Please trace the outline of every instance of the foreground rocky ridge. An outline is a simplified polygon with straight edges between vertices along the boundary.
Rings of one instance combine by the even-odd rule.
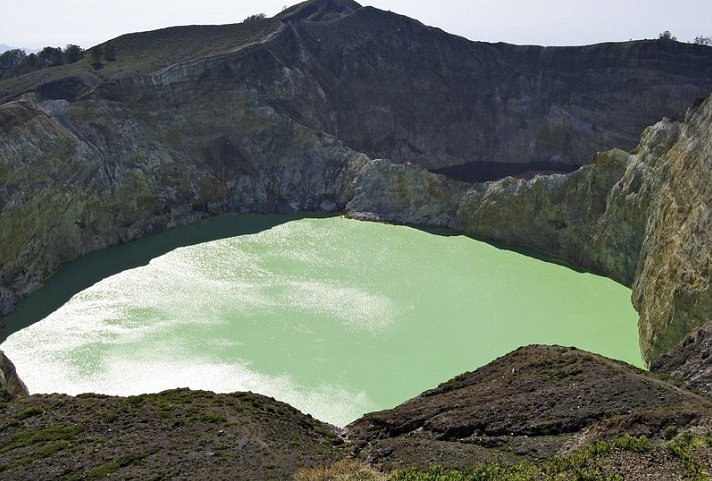
[[[630,366],[571,348],[548,346],[531,346],[515,351],[475,371],[461,375],[393,409],[366,415],[341,431],[270,398],[250,393],[219,394],[181,389],[126,398],[89,394],[74,397],[63,395],[31,395],[0,404],[0,479],[16,480],[55,479],[202,479],[289,480],[299,468],[327,466],[341,460],[355,457],[387,471],[436,465],[468,470],[480,464],[496,462],[504,466],[561,459],[596,442],[617,440],[625,433],[626,443],[602,444],[577,462],[591,473],[599,469],[631,479],[686,479],[712,461],[712,400]],[[677,452],[665,446],[671,439],[681,446]],[[515,479],[552,479],[544,476]]]
[[[463,469],[473,465],[473,460],[516,463],[528,458],[550,458],[579,448],[597,439],[611,439],[626,433],[653,439],[674,435],[667,431],[706,425],[710,419],[710,399],[680,388],[625,364],[570,348],[551,346],[528,346],[517,350],[473,372],[463,374],[391,410],[368,414],[348,426],[346,431],[358,457],[387,469],[416,466],[424,468],[434,464]]]
[[[304,415],[286,404],[252,393],[217,394],[179,389],[161,393],[122,398],[91,394],[74,397],[63,395],[33,395],[2,404],[0,419],[0,480],[38,480],[121,479],[190,479],[219,480],[288,480],[298,468],[330,464],[344,457],[341,440],[333,427]]]

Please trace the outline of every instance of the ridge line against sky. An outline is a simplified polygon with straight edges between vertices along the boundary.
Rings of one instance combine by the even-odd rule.
[[[692,41],[697,35],[712,36],[712,0],[499,0],[363,0],[358,3],[409,16],[453,34],[480,41],[544,45],[579,45],[635,39],[656,38],[661,31],[669,30],[681,41]],[[0,43],[19,48],[38,48],[49,45],[58,46],[74,43],[86,48],[123,34],[179,25],[237,23],[250,15],[262,12],[270,16],[295,3],[283,0],[128,0],[38,0],[31,2],[8,0],[0,20]]]

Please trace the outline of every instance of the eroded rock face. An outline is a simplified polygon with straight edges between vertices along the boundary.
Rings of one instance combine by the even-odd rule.
[[[691,387],[712,396],[712,321],[705,324],[692,330],[678,345],[655,360],[650,366],[652,371],[669,375],[673,378],[681,380]]]
[[[299,95],[280,98],[304,125],[334,134],[356,149],[374,158],[384,158],[399,163],[410,162],[432,169],[465,164],[481,162],[519,163],[550,162],[573,165],[589,164],[593,152],[614,148],[633,149],[643,129],[665,116],[670,117],[684,112],[696,99],[708,96],[712,88],[712,51],[672,42],[646,41],[576,47],[543,47],[473,42],[451,36],[401,16],[366,7],[333,22],[304,22],[295,25],[283,44],[299,44],[299,49],[270,48],[290,69],[292,78],[308,79],[315,88],[303,89]]]
[[[0,350],[0,398],[4,395],[9,395],[10,397],[21,396],[29,395],[27,388],[22,380],[18,376],[14,365],[6,355]]]
[[[468,184],[457,182],[440,175],[435,174],[412,164],[394,164],[390,161],[378,159],[369,163],[359,176],[354,198],[349,202],[346,208],[349,216],[357,219],[377,221],[390,221],[408,224],[444,227],[455,229],[460,228],[455,213],[462,196],[468,188]]]
[[[390,410],[368,414],[346,427],[348,438],[356,445],[359,457],[389,468],[411,465],[427,466],[434,463],[460,467],[471,466],[476,460],[491,459],[495,454],[487,448],[497,448],[497,453],[505,458],[518,456],[551,457],[598,430],[611,431],[614,425],[608,421],[616,416],[619,424],[635,419],[649,429],[645,435],[657,437],[667,424],[686,424],[697,418],[708,416],[710,407],[707,399],[674,386],[630,366],[571,348],[552,346],[527,346],[506,355],[475,371],[465,373]]]
[[[234,91],[234,110],[222,101],[210,102],[208,98],[163,112],[148,100],[132,108],[91,100],[83,102],[38,101],[34,95],[0,106],[0,114],[12,129],[0,141],[0,279],[4,311],[12,309],[14,297],[31,291],[64,261],[108,245],[124,242],[221,212],[263,212],[318,211],[323,207],[341,210],[354,194],[353,181],[368,160],[333,137],[306,129],[250,98],[250,92]],[[231,119],[211,115],[219,107],[235,114]],[[197,132],[193,126],[197,120],[205,131]]]

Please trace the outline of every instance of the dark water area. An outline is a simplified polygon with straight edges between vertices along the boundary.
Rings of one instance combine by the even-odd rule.
[[[4,319],[0,331],[0,343],[6,340],[8,336],[43,319],[63,305],[75,294],[106,278],[123,271],[146,265],[153,259],[180,247],[184,247],[236,236],[257,233],[269,229],[283,223],[308,217],[321,217],[316,215],[308,216],[302,213],[292,214],[227,214],[219,217],[207,218],[197,223],[168,230],[149,237],[122,244],[115,245],[86,255],[68,262],[49,278],[47,282],[30,296],[20,301],[16,310]]]
[[[528,163],[514,163],[486,162],[478,161],[432,170],[435,173],[442,174],[448,177],[465,182],[482,182],[496,180],[509,176],[528,179],[533,177],[538,174],[565,173],[569,173],[577,170],[581,166],[555,162],[543,161]]]

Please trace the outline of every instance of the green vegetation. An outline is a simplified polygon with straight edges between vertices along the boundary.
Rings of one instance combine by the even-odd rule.
[[[21,411],[17,415],[19,419],[26,419],[43,413],[43,410],[39,407],[35,406],[31,406],[26,408]]]
[[[668,443],[668,448],[671,454],[681,460],[692,481],[706,481],[711,479],[711,473],[708,466],[707,468],[696,459],[694,455],[695,450],[708,448],[712,447],[712,432],[708,433],[704,436],[694,434],[690,432],[685,432]]]
[[[295,481],[533,481],[543,479],[589,481],[623,481],[622,477],[618,474],[607,472],[599,458],[616,451],[645,452],[651,448],[650,442],[645,436],[637,437],[626,434],[612,441],[597,441],[568,456],[557,457],[539,462],[530,462],[514,465],[494,463],[485,463],[478,465],[467,471],[447,469],[439,466],[433,466],[427,469],[412,468],[391,473],[381,473],[365,464],[355,460],[342,461],[330,467],[300,470],[295,476]]]
[[[677,39],[669,30],[665,30],[665,31],[660,33],[658,37],[660,39],[658,40],[671,41],[677,41]]]
[[[12,435],[10,441],[7,445],[0,447],[0,453],[7,452],[18,448],[27,446],[38,443],[51,441],[66,440],[72,440],[85,430],[84,424],[76,424],[74,425],[64,425],[54,426],[36,431],[23,431]]]
[[[40,52],[27,55],[25,51],[20,49],[15,49],[9,50],[0,54],[0,79],[18,76],[36,70],[68,64],[75,63],[82,59],[84,50],[76,44],[69,44],[64,48],[46,46]]]
[[[251,23],[258,22],[265,19],[267,14],[261,13],[258,14],[255,14],[248,17],[243,20],[243,23]]]
[[[297,472],[294,477],[294,481],[389,481],[389,476],[374,469],[364,463],[352,459],[348,459],[337,462],[333,466],[308,469],[302,469]]]
[[[111,461],[100,465],[90,470],[86,475],[85,479],[90,480],[105,478],[110,474],[118,470],[121,466],[120,462],[115,461]]]

